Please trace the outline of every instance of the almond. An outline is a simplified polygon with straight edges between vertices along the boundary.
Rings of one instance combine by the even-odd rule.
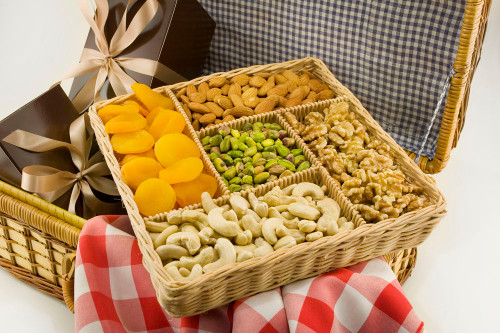
[[[222,119],[222,122],[228,122],[236,119],[235,118],[233,115],[228,115]]]
[[[303,100],[305,96],[304,91],[302,87],[297,87],[289,94],[288,99],[296,99],[301,101]]]
[[[302,99],[288,99],[284,106],[286,108],[295,107],[293,106],[301,105]]]
[[[276,83],[280,84],[284,84],[288,81],[287,78],[280,74],[276,74],[275,77]]]
[[[192,116],[191,111],[187,105],[183,103],[182,105],[181,105],[185,113],[189,119],[191,122],[192,120]]]
[[[306,98],[309,99],[313,100],[313,102],[316,102],[317,100],[317,93],[313,91],[310,91]]]
[[[267,94],[268,96],[275,95],[281,96],[284,97],[288,92],[288,90],[286,84],[279,84],[268,91]]]
[[[219,88],[223,86],[227,83],[227,79],[223,77],[213,77],[209,82],[209,86],[212,87],[217,87]]]
[[[216,103],[220,106],[225,110],[232,108],[234,106],[231,101],[227,96],[226,96],[219,95],[214,98],[214,102]]]
[[[222,120],[220,119],[215,119],[214,123],[217,124],[222,123]]]
[[[248,84],[250,78],[248,75],[244,74],[239,74],[235,76],[231,79],[232,84],[233,83],[237,83],[242,87]]]
[[[201,124],[205,125],[211,123],[215,121],[216,117],[213,113],[208,113],[199,118],[198,120]]]
[[[260,98],[256,96],[252,96],[250,97],[249,97],[243,101],[244,105],[251,108],[255,108],[260,102]]]
[[[321,91],[317,96],[318,101],[326,100],[328,99],[332,99],[334,96],[334,92],[331,90],[328,89]]]
[[[180,97],[183,103],[187,104],[191,102],[189,98],[185,95],[181,95]]]
[[[247,84],[248,85],[242,86],[242,92],[244,92],[250,88],[251,88],[251,86]]]
[[[178,98],[178,99],[182,96],[180,95],[185,95],[186,93],[187,88],[185,87],[184,87],[175,94],[176,98]]]
[[[203,114],[195,112],[192,114],[193,118],[193,119],[197,120],[201,118],[203,115]]]
[[[290,81],[294,82],[296,85],[300,85],[300,81],[299,76],[292,71],[290,70],[286,70],[281,74],[285,77]]]
[[[310,103],[314,103],[315,101],[315,100],[308,98],[304,99],[301,103],[302,105]]]
[[[241,96],[242,93],[241,86],[239,83],[232,83],[228,91],[228,96],[232,94],[237,94],[235,95]]]
[[[254,114],[254,112],[251,108],[243,106],[238,106],[233,108],[225,110],[223,116],[224,117],[231,115],[237,118],[245,116],[250,116]]]
[[[242,93],[241,98],[244,100],[252,96],[257,96],[258,90],[257,88],[253,87],[250,88],[246,90]]]
[[[259,76],[265,79],[266,79],[273,75],[272,73],[264,72],[260,72],[262,73],[257,73],[253,75]]]
[[[195,130],[195,131],[199,131],[200,129],[200,124],[198,120],[194,120],[196,121],[193,121],[192,125]]]
[[[229,97],[234,106],[244,106],[244,104],[243,99],[239,96],[235,94],[229,94]]]
[[[230,86],[229,84],[225,84],[225,85],[221,87],[222,94],[227,96],[229,91]]]
[[[271,111],[273,110],[277,103],[277,101],[275,98],[271,97],[268,97],[264,99],[256,106],[255,110],[255,114],[259,114]]]
[[[194,93],[198,92],[197,91],[196,87],[192,84],[189,84],[186,88],[186,95],[189,97],[190,94]]]
[[[304,73],[299,76],[300,85],[307,85],[310,80],[310,79],[308,75]]]
[[[208,102],[204,104],[204,105],[208,107],[208,108],[212,113],[216,115],[216,117],[222,117],[224,110],[217,104],[213,102]]]
[[[312,91],[313,91],[317,93],[321,92],[323,90],[328,89],[328,87],[320,81],[317,79],[311,79],[308,84]]]
[[[304,96],[307,96],[310,92],[311,90],[309,86],[307,85],[303,85],[301,86],[304,92]]]
[[[211,88],[211,89],[207,91],[206,96],[207,101],[213,101],[215,97],[222,94],[222,92],[220,88]]]
[[[271,89],[275,86],[274,82],[266,82],[258,91],[257,95],[263,97],[267,95],[270,89]]]
[[[260,76],[254,76],[250,79],[249,84],[254,87],[259,88],[267,82],[266,79]]]
[[[317,79],[317,77],[313,74],[306,70],[302,70],[301,73],[303,76],[304,74],[306,75],[310,78],[308,79]]]
[[[290,93],[294,91],[298,86],[296,83],[297,82],[291,81],[287,81],[286,85],[288,90],[288,93]]]
[[[200,113],[204,114],[211,113],[211,111],[204,105],[200,103],[192,102],[191,101],[188,105],[188,106],[191,111]],[[193,116],[194,118],[194,115]]]
[[[209,86],[206,82],[202,82],[198,87],[198,92],[202,94],[206,95],[207,91],[211,88]]]
[[[204,94],[197,92],[189,95],[189,99],[193,102],[199,103],[201,104],[205,102],[206,100],[206,96]]]

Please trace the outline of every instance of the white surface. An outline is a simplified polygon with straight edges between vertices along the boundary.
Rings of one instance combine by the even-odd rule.
[[[483,332],[496,330],[500,296],[498,284],[500,280],[498,235],[500,235],[500,218],[495,210],[500,204],[500,177],[498,172],[500,163],[500,99],[500,45],[497,40],[500,33],[500,3],[494,0],[481,61],[473,81],[466,122],[458,148],[454,150],[447,168],[435,177],[448,202],[448,215],[437,227],[426,242],[419,247],[417,265],[412,276],[404,286],[405,292],[420,318],[425,322],[427,332]],[[0,118],[4,117],[43,92],[78,61],[88,30],[75,1],[55,0],[37,1],[33,0],[15,1],[0,0],[0,40],[2,47],[0,54]],[[35,290],[0,270],[0,331],[71,332],[74,328],[73,316],[62,303]],[[71,82],[66,82],[63,86],[67,88]]]

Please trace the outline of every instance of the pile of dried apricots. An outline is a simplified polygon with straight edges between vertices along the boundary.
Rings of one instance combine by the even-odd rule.
[[[182,133],[186,124],[183,115],[176,111],[172,100],[152,90],[146,85],[136,83],[132,85],[137,100],[129,100],[120,105],[108,105],[99,110],[98,114],[105,126],[105,130],[110,136],[111,145],[120,162],[123,181],[135,192],[134,199],[142,215],[149,216],[201,202],[201,194],[206,191],[213,197],[217,189],[217,182],[215,178],[203,172],[204,166],[200,157],[201,153],[194,141]]]

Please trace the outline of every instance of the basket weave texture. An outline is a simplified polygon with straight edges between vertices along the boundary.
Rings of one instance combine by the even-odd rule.
[[[424,241],[445,213],[445,200],[435,185],[381,127],[373,119],[351,92],[339,82],[319,59],[305,58],[284,63],[255,66],[211,75],[175,85],[156,89],[156,91],[171,96],[176,91],[190,83],[195,85],[217,76],[229,78],[241,73],[280,72],[286,69],[297,70],[306,69],[323,81],[338,95],[348,100],[351,108],[370,132],[389,145],[395,156],[395,161],[414,183],[424,188],[425,195],[432,202],[430,206],[405,214],[398,218],[389,219],[373,224],[367,224],[361,217],[341,191],[338,185],[308,150],[302,140],[297,137],[297,141],[303,146],[308,159],[313,159],[313,167],[288,177],[240,193],[245,196],[250,190],[259,196],[278,184],[281,188],[294,183],[308,181],[327,186],[329,196],[339,202],[343,214],[354,222],[357,228],[329,237],[324,237],[312,243],[303,243],[291,248],[277,251],[263,258],[254,258],[241,263],[232,264],[188,282],[174,281],[166,272],[145,227],[145,219],[140,215],[131,190],[123,181],[118,161],[115,156],[103,124],[97,114],[99,109],[109,104],[120,104],[133,95],[126,95],[94,104],[89,113],[99,146],[104,155],[128,212],[143,255],[143,263],[149,272],[160,303],[169,314],[177,317],[194,315],[241,298],[301,279],[321,274],[339,267],[348,266],[375,257],[415,246]],[[206,169],[217,176],[217,172],[202,148],[200,137],[192,127],[179,102],[175,99],[176,108],[186,116],[188,133],[201,150]],[[278,119],[291,134],[291,130],[280,115],[289,109],[284,109],[250,118],[243,118],[226,123],[229,127],[237,127],[247,121],[259,119]],[[333,100],[296,107],[289,110],[296,112],[324,107]],[[219,180],[219,193],[224,195],[216,200],[217,205],[228,201],[227,189]],[[165,221],[165,214],[159,214],[148,220]]]

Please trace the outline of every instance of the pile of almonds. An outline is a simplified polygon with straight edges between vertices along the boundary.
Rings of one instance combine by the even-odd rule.
[[[195,130],[205,127],[209,127],[222,122],[227,122],[242,117],[271,111],[280,108],[285,108],[334,98],[334,93],[326,84],[322,82],[313,74],[304,70],[298,74],[290,70],[286,70],[278,74],[272,73],[258,73],[253,75],[239,74],[229,79],[222,77],[215,77],[208,81],[195,86],[191,84],[177,92],[176,94],[192,123]]]

